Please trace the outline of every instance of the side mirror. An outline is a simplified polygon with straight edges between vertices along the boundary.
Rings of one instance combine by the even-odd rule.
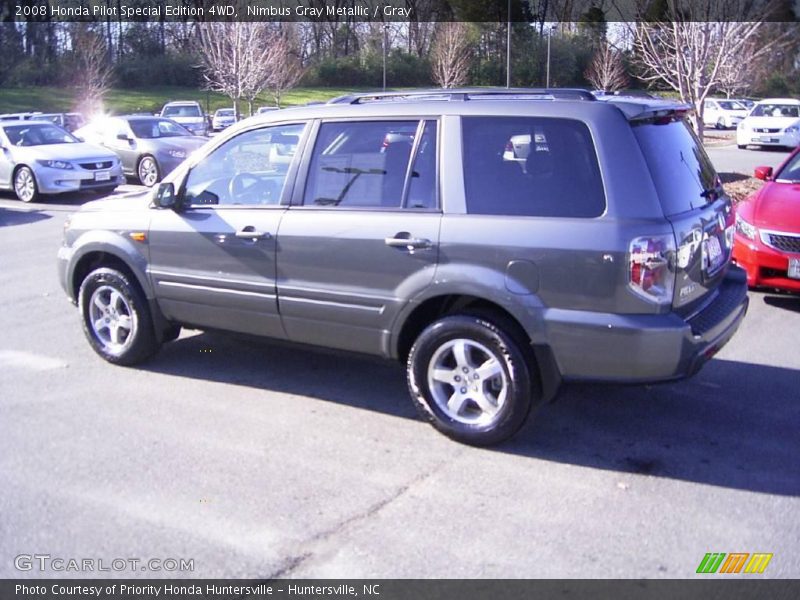
[[[153,205],[158,208],[169,209],[177,211],[179,207],[178,197],[177,197],[174,184],[170,182],[165,182],[158,185],[153,194]]]
[[[116,135],[116,139],[124,141],[130,141],[130,137],[125,133],[119,133]]]
[[[773,168],[769,166],[759,166],[755,168],[754,173],[755,178],[765,181],[771,180],[773,173]]]

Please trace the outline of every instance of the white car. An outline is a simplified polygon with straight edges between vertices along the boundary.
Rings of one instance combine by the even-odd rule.
[[[165,104],[158,116],[169,118],[183,126],[195,135],[205,136],[208,131],[208,121],[199,103],[194,101],[175,101]]]
[[[712,125],[719,129],[724,129],[735,127],[747,116],[749,111],[746,106],[734,100],[720,99],[706,99],[704,102],[704,111],[703,120],[705,125]]]
[[[223,108],[215,111],[212,121],[212,127],[213,131],[220,131],[234,124],[237,120],[235,110],[232,108]]]
[[[741,150],[750,145],[794,148],[800,144],[800,100],[778,98],[762,100],[755,105],[750,113],[737,127],[737,145]]]

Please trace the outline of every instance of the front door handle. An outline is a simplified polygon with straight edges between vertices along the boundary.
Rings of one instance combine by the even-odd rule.
[[[254,226],[247,226],[237,231],[236,231],[235,235],[237,238],[254,240],[263,239],[270,239],[272,235],[268,232],[265,232],[256,230]]]
[[[390,247],[401,248],[411,251],[429,248],[433,245],[430,239],[422,238],[417,238],[413,237],[407,232],[399,232],[393,237],[389,238],[385,238],[385,244]]]

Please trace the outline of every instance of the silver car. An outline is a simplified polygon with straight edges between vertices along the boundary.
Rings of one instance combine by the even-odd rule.
[[[174,121],[160,117],[140,116],[125,116],[97,120],[75,132],[77,136],[88,141],[102,145],[116,153],[122,161],[124,174],[137,177],[143,185],[151,187],[181,163],[187,156],[207,142],[207,138],[192,135],[190,131]]]
[[[220,131],[234,124],[237,120],[235,111],[231,108],[223,108],[215,111],[212,121],[212,127],[213,131]]]
[[[36,201],[40,195],[89,190],[109,193],[125,181],[120,162],[116,155],[104,148],[82,142],[64,129],[48,122],[29,120],[0,122],[0,188],[13,190],[22,202]]]

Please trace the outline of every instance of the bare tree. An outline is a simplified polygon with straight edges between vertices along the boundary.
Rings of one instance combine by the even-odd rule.
[[[437,84],[444,88],[450,88],[465,84],[467,80],[471,59],[471,51],[470,34],[468,26],[462,22],[444,22],[438,24],[432,47],[432,77]]]
[[[260,84],[263,91],[267,76],[266,72],[270,65],[270,43],[271,35],[270,24],[265,22],[237,22],[208,22],[199,24],[197,42],[207,88],[224,94],[231,98],[234,110],[239,114],[239,104],[242,98],[248,97]]]
[[[755,61],[773,50],[774,46],[782,41],[779,37],[766,41],[758,45],[754,44],[767,13],[753,14],[748,16],[749,21],[720,21],[702,20],[704,15],[724,16],[718,0],[703,0],[690,7],[685,4],[678,5],[677,0],[666,0],[670,20],[653,23],[637,23],[634,27],[634,47],[636,59],[642,69],[642,78],[647,81],[664,83],[677,92],[682,101],[693,105],[695,110],[693,119],[698,135],[703,136],[703,111],[704,101],[711,91],[719,86],[721,77],[726,69],[741,67],[745,50],[749,49],[751,53],[747,60]],[[736,0],[725,5],[735,9]]]
[[[276,106],[280,107],[282,98],[285,92],[295,87],[304,75],[304,70],[299,56],[297,55],[290,30],[285,29],[273,35],[270,46],[269,73],[265,82],[265,88],[274,99]]]
[[[612,92],[627,87],[629,80],[622,58],[621,52],[606,42],[601,45],[595,52],[591,62],[584,74],[586,78],[595,88]]]
[[[74,24],[71,32],[73,64],[73,70],[71,79],[77,91],[77,107],[80,112],[89,115],[103,111],[103,99],[110,88],[113,76],[113,67],[108,58],[106,43],[102,33],[94,31],[86,23]]]

